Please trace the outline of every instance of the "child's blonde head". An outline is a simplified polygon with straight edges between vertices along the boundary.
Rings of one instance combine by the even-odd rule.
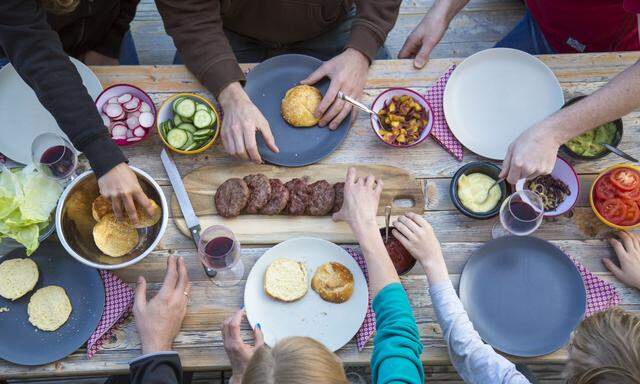
[[[609,310],[593,315],[582,322],[575,331],[569,350],[570,358],[564,373],[569,384],[640,384],[640,316],[623,310],[619,308],[614,308]]]
[[[41,0],[42,5],[46,11],[55,14],[64,14],[73,12],[77,7],[81,0]]]
[[[242,384],[348,384],[342,364],[338,357],[327,349],[324,345],[310,338],[304,337],[289,337],[278,342],[274,348],[262,347],[256,350],[244,374]]]

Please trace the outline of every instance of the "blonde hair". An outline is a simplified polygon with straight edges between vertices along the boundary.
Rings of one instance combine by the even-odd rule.
[[[572,342],[569,348],[569,361],[565,370],[565,376],[569,384],[640,384],[640,316],[623,310],[618,307],[593,315],[582,322],[575,331]]]
[[[41,0],[40,2],[46,11],[51,13],[60,15],[61,14],[65,14],[73,12],[76,9],[80,2],[80,0]]]
[[[292,337],[281,340],[273,349],[263,346],[256,350],[244,374],[242,384],[348,384],[342,363],[337,356],[316,340],[306,337]]]

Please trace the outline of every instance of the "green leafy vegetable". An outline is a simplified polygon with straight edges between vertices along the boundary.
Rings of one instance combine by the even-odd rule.
[[[12,171],[1,165],[0,170],[0,240],[4,237],[12,238],[25,247],[27,255],[32,254],[39,245],[40,230],[47,227],[52,213],[62,192],[62,186],[57,182],[35,171],[33,167],[26,167],[20,170]]]

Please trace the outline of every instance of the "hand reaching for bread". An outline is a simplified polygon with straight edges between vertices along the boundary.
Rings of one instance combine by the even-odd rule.
[[[242,378],[254,352],[264,344],[263,334],[258,323],[254,329],[255,347],[243,342],[240,332],[240,325],[243,318],[246,314],[244,309],[240,309],[224,321],[222,331],[224,348],[229,358],[232,369],[232,376],[229,382],[231,384],[238,384],[242,382]]]
[[[338,212],[333,215],[334,221],[345,221],[356,235],[356,237],[364,231],[372,227],[377,231],[377,224],[376,217],[383,185],[382,180],[376,179],[374,175],[369,175],[365,178],[357,177],[355,168],[349,168],[347,174],[344,189],[344,195],[342,207]]]

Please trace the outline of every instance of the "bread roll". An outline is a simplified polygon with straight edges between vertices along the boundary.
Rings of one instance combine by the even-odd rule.
[[[334,303],[342,303],[347,301],[352,296],[354,285],[354,279],[350,270],[342,264],[335,262],[330,262],[322,265],[317,269],[312,279],[311,285],[313,290],[317,292],[323,300]]]
[[[298,85],[288,90],[283,99],[281,105],[281,113],[284,119],[291,125],[295,127],[309,127],[314,126],[320,121],[313,115],[322,99],[322,95],[318,89],[312,86],[306,85]]]
[[[265,293],[269,296],[280,301],[289,302],[295,301],[303,297],[308,292],[307,272],[304,264],[300,262],[285,258],[280,258],[273,261],[268,267],[265,273],[264,282]]]

